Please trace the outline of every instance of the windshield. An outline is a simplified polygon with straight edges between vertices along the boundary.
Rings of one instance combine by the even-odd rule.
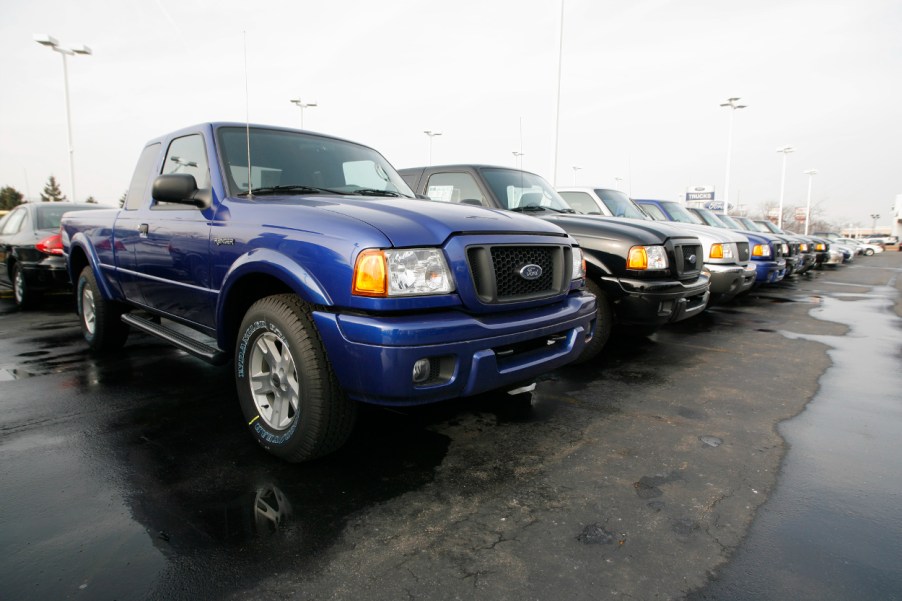
[[[531,173],[510,169],[492,169],[482,169],[483,175],[494,195],[505,209],[520,211],[535,211],[550,210],[560,212],[574,212],[566,202],[542,177]]]
[[[601,200],[614,217],[621,217],[646,220],[653,220],[625,194],[617,190],[601,189],[595,189],[595,193]]]
[[[729,227],[733,229],[748,230],[744,225],[738,222],[730,216],[726,215],[716,215],[716,217]]]
[[[231,195],[247,195],[249,178],[253,195],[276,194],[304,194],[327,193],[414,197],[413,193],[393,167],[375,150],[350,142],[298,132],[250,128],[250,179],[248,163],[248,141],[245,127],[222,127],[217,133],[224,175]]]
[[[722,228],[730,227],[720,219],[724,216],[722,215],[713,213],[711,210],[702,208],[694,208],[690,211],[701,219],[706,225]]]
[[[743,224],[744,228],[749,231],[755,231],[765,233],[769,233],[762,227],[750,219],[745,217],[737,217],[736,220]]]
[[[670,215],[672,220],[676,222],[695,224],[703,224],[700,218],[692,214],[684,207],[679,203],[671,201],[662,201],[662,204],[666,209]]]
[[[780,234],[784,233],[783,231],[770,221],[756,221],[755,223],[764,230],[773,233]]]

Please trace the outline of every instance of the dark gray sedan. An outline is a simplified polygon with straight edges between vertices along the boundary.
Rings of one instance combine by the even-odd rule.
[[[102,205],[61,202],[39,202],[18,205],[0,221],[0,285],[13,287],[15,302],[21,308],[26,308],[35,302],[42,292],[67,289],[70,284],[63,255],[59,229],[61,217],[65,212],[106,208]]]

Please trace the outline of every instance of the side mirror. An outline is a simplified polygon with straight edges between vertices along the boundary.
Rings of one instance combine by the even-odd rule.
[[[152,192],[152,197],[155,201],[189,205],[204,209],[210,205],[206,192],[198,189],[194,176],[189,174],[165,174],[156,177],[153,183]]]
[[[424,194],[416,193],[415,196],[417,199],[424,200],[430,200],[432,199],[428,196]]]

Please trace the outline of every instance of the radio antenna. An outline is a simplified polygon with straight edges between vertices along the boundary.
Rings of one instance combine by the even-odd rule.
[[[251,160],[250,149],[249,126],[249,90],[248,79],[247,56],[247,50],[246,31],[243,31],[244,43],[244,60],[245,82],[246,116],[246,138],[248,169],[248,198],[253,199],[252,188],[252,181]]]

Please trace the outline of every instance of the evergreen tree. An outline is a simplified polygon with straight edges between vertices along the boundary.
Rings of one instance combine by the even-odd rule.
[[[126,200],[128,191],[126,190],[119,199],[118,204],[120,208],[124,207]]]
[[[58,183],[53,175],[51,175],[41,194],[41,198],[42,202],[59,202],[67,200],[60,188]]]
[[[98,202],[93,196],[89,196],[86,200],[85,202],[91,204],[98,204]]]
[[[0,210],[9,210],[20,204],[24,201],[24,195],[12,187],[8,186],[4,186],[0,191]]]

